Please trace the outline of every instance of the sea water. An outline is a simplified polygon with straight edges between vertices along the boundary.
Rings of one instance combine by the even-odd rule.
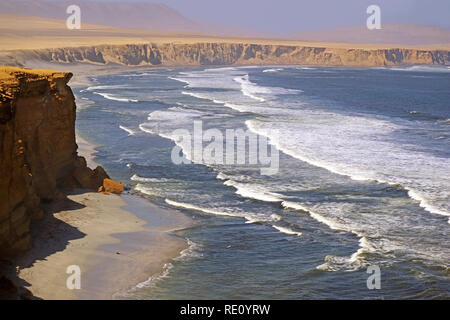
[[[160,205],[183,211],[196,221],[195,227],[175,232],[177,236],[187,239],[190,247],[165,267],[164,272],[131,290],[124,298],[152,299],[281,299],[450,298],[450,67],[423,66],[369,69],[353,68],[249,67],[158,69],[95,77],[92,86],[75,90],[78,105],[77,128],[82,137],[99,146],[96,160],[115,178],[124,183],[130,191]],[[189,146],[181,144],[174,133],[178,128],[192,131],[194,121],[202,121],[204,129],[243,129],[268,138],[279,151],[279,170],[275,175],[262,176],[258,166],[195,163],[176,165],[171,160],[171,152],[177,144],[186,156],[190,154]],[[368,290],[369,266],[380,267],[381,289]],[[278,134],[276,141],[271,135],[275,130]]]

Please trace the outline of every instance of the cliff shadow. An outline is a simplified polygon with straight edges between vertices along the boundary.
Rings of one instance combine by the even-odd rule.
[[[31,245],[28,250],[20,254],[11,262],[4,264],[7,277],[11,280],[21,289],[24,287],[29,287],[30,283],[19,277],[20,270],[32,267],[36,262],[46,260],[50,256],[58,252],[65,250],[71,241],[83,238],[87,235],[80,231],[75,227],[66,222],[61,219],[65,212],[82,209],[87,206],[65,197],[66,198],[42,205],[45,213],[43,219],[32,222],[30,231],[31,239]],[[75,194],[81,194],[87,191],[83,190],[75,190]],[[60,213],[59,218],[54,215]],[[33,299],[38,299],[38,297],[33,297]]]

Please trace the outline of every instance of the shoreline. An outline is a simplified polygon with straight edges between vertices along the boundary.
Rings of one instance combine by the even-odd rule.
[[[14,261],[18,268],[17,276],[20,280],[20,284],[30,290],[36,298],[50,300],[63,300],[80,299],[84,300],[113,299],[116,294],[126,292],[147,279],[162,272],[165,264],[177,257],[188,247],[186,241],[171,235],[171,231],[190,226],[189,218],[176,212],[160,208],[136,197],[126,195],[122,197],[115,195],[108,195],[78,190],[68,195],[66,199],[53,203],[47,208],[48,212],[43,220],[37,222],[32,230],[33,244],[29,250]],[[66,283],[69,276],[66,269],[70,266],[78,266],[80,270],[81,290],[68,290]],[[140,218],[132,211],[130,207],[140,211]],[[147,219],[141,219],[145,215]]]
[[[67,194],[67,198],[46,205],[44,219],[33,223],[31,248],[16,258],[13,263],[15,270],[10,270],[11,277],[15,278],[18,285],[28,288],[36,299],[63,300],[79,299],[86,300],[111,299],[123,297],[138,285],[164,272],[164,267],[189,247],[187,241],[174,235],[173,231],[191,227],[194,223],[189,217],[178,211],[160,207],[139,196],[127,194],[118,195],[98,193],[86,190],[76,190]],[[95,147],[77,134],[78,154],[85,157],[90,166],[97,165],[94,159]],[[81,290],[68,290],[66,283],[68,278],[67,267],[77,265],[81,272]]]

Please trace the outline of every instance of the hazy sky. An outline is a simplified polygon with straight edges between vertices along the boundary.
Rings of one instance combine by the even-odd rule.
[[[450,0],[222,0],[162,0],[162,2],[178,10],[187,17],[207,22],[238,25],[243,27],[275,32],[293,32],[301,30],[315,29],[349,25],[365,24],[367,17],[366,10],[369,5],[376,4],[381,7],[382,21],[436,25],[450,28]]]
[[[128,2],[139,1],[158,2],[163,3],[175,9],[185,16],[194,20],[223,25],[228,25],[269,32],[293,32],[305,30],[322,29],[339,26],[359,25],[364,24],[367,18],[366,10],[369,5],[376,4],[381,6],[382,22],[411,23],[433,25],[450,28],[450,0],[154,0],[115,0]]]

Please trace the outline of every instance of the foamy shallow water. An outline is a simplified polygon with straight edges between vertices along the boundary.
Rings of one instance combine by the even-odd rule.
[[[450,77],[448,72],[416,68],[397,70],[283,67],[279,68],[200,68],[168,71],[163,70],[99,77],[92,87],[76,94],[79,99],[88,99],[92,102],[78,113],[78,128],[100,147],[97,160],[115,177],[122,180],[136,193],[163,206],[173,207],[187,212],[199,221],[198,227],[179,233],[196,245],[171,264],[164,276],[132,293],[135,298],[341,298],[447,298],[450,287],[449,271],[450,151],[450,91]],[[188,159],[194,160],[188,144],[177,140],[172,131],[178,129],[192,130],[194,120],[203,120],[203,128],[216,128],[220,130],[241,128],[270,138],[270,129],[278,129],[281,137],[275,144],[280,152],[280,171],[274,176],[260,176],[260,167],[192,164],[178,167],[170,162],[171,149],[177,144]],[[366,286],[367,266],[379,265],[382,272],[382,291],[369,291]]]

